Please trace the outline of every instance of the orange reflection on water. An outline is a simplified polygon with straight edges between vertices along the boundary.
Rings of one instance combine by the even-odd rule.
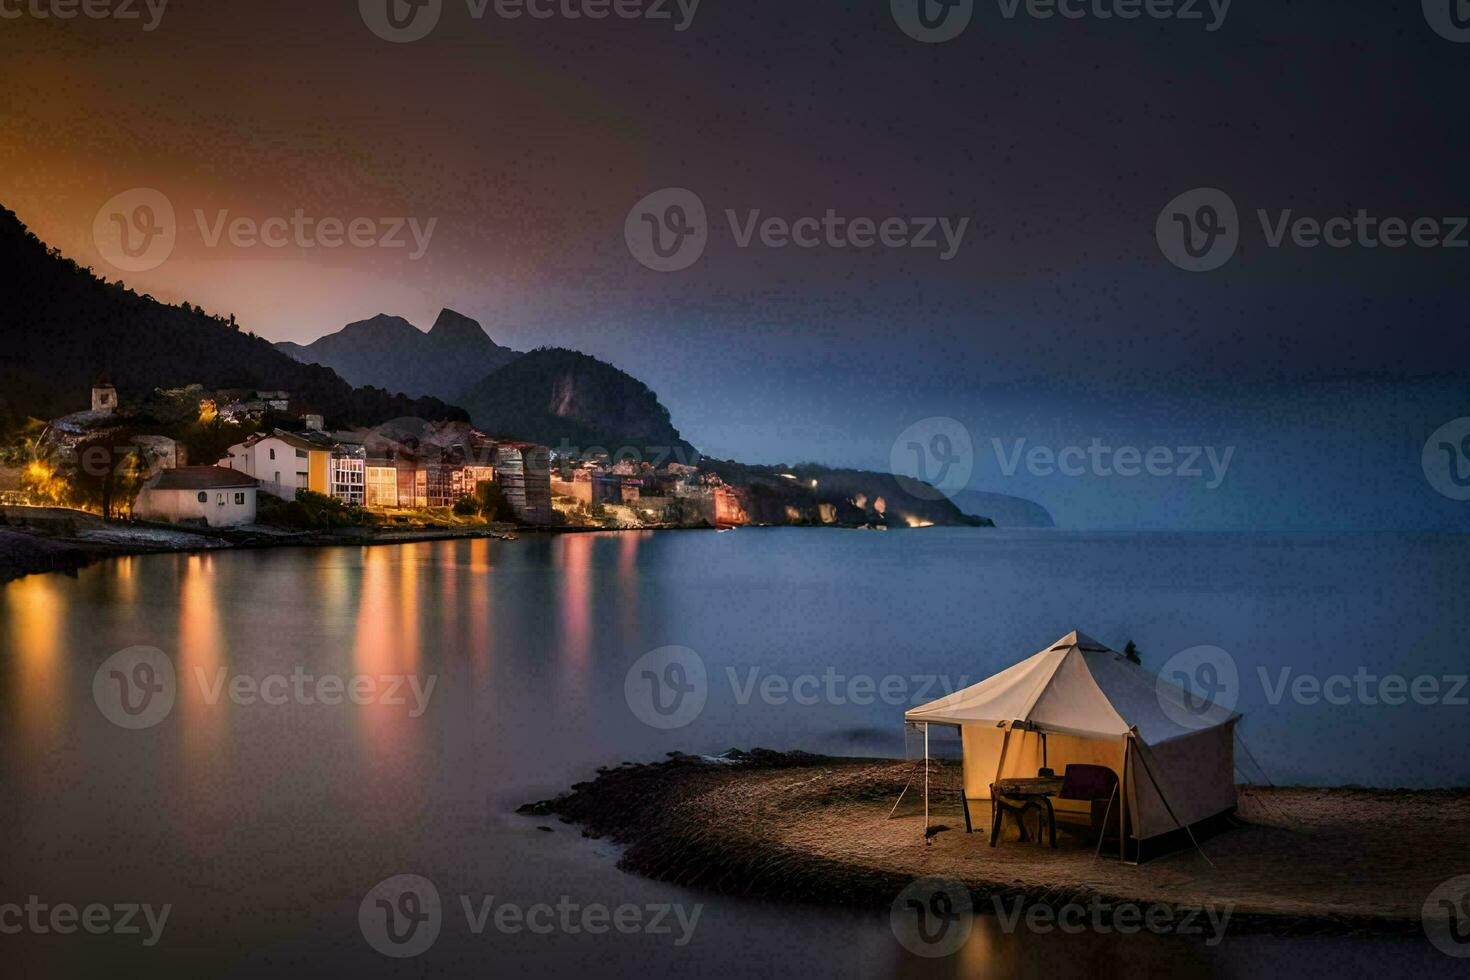
[[[61,617],[63,600],[53,576],[31,575],[8,584],[3,590],[10,631],[8,646],[14,651],[13,668],[14,709],[18,718],[21,741],[27,753],[47,753],[54,749],[66,721],[69,705],[62,689],[66,682],[67,665],[62,650]]]
[[[637,568],[637,558],[639,546],[652,532],[625,532],[619,539],[618,581],[619,589],[619,619],[623,644],[627,647],[637,642],[639,636],[638,611],[639,583]]]
[[[220,626],[216,597],[217,584],[213,559],[210,555],[193,555],[183,558],[184,568],[180,589],[177,705],[184,732],[181,742],[188,763],[208,766],[217,761],[228,719],[228,685],[222,647],[224,639]]]
[[[399,569],[399,593],[400,615],[398,626],[401,672],[411,672],[417,668],[420,652],[419,587],[419,563],[424,545],[410,544],[398,549]]]
[[[412,555],[407,549],[368,548],[364,553],[362,585],[352,652],[353,671],[383,684],[383,678],[417,673],[417,574]],[[361,747],[371,764],[366,771],[382,780],[390,791],[405,766],[415,759],[425,720],[408,718],[404,707],[384,704],[378,699],[351,708],[361,736]],[[400,564],[396,575],[392,566],[396,557]],[[411,646],[405,646],[404,637],[411,637]]]
[[[488,666],[491,641],[493,586],[491,575],[490,542],[485,539],[472,539],[469,544],[469,563],[467,596],[469,640],[472,665],[477,678],[483,675]]]
[[[129,606],[133,605],[136,599],[135,558],[131,556],[123,556],[114,560],[111,567],[114,573],[110,581],[116,593],[116,600],[120,605]]]
[[[591,590],[592,558],[595,542],[592,534],[575,533],[562,536],[558,542],[558,564],[562,569],[561,614],[563,647],[567,662],[579,671],[584,671],[590,654],[591,636]]]

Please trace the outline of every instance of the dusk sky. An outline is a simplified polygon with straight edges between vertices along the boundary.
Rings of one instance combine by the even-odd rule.
[[[657,390],[684,435],[705,453],[766,463],[802,459],[887,469],[894,440],[907,425],[937,415],[961,421],[977,447],[972,487],[1036,498],[1070,527],[1466,526],[1465,505],[1435,494],[1417,468],[1425,438],[1470,409],[1465,248],[1271,244],[1258,216],[1433,218],[1446,236],[1469,210],[1470,139],[1458,101],[1470,46],[1437,34],[1419,0],[1327,3],[1197,3],[1200,19],[1036,18],[998,2],[977,3],[968,29],[948,43],[922,44],[902,31],[888,2],[744,0],[662,5],[670,19],[510,19],[447,0],[431,34],[408,44],[382,40],[354,2],[224,4],[173,0],[158,20],[139,2],[141,20],[0,18],[0,201],[63,253],[163,300],[196,302],[272,340],[307,341],[378,313],[399,314],[426,328],[446,305],[479,320],[497,342],[519,349],[568,345],[616,363]],[[1196,480],[1065,478],[1001,472],[994,444],[1088,445],[1093,438],[1140,447],[1235,446],[1229,478],[1211,491]],[[775,217],[969,220],[953,257],[940,248],[740,247],[725,211]],[[624,242],[624,221],[640,198],[670,186],[694,191],[709,212],[709,247],[690,269],[664,273],[639,265]],[[404,248],[278,248],[210,240],[220,219],[289,217],[299,210],[310,219],[402,219],[430,235]],[[1167,203],[1193,188],[1220,188],[1240,211],[1240,248],[1215,272],[1184,272],[1163,255],[1154,228]],[[177,214],[177,246],[160,267],[132,274],[98,253],[92,223],[108,198],[136,187],[161,191]]]

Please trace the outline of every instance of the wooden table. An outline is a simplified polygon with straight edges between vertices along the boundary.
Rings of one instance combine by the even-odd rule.
[[[1004,814],[1008,810],[1015,813],[1022,841],[1028,840],[1024,817],[1027,812],[1034,809],[1046,816],[1046,827],[1049,832],[1051,846],[1055,849],[1055,814],[1049,798],[1059,795],[1063,785],[1062,777],[1001,778],[992,787],[993,816],[990,846],[995,846],[998,839]],[[1019,808],[1008,806],[1001,801],[1000,797],[1019,800],[1022,804]],[[1038,819],[1038,843],[1043,842],[1042,825]]]
[[[1025,797],[1029,796],[1046,797],[1059,795],[1063,785],[1063,777],[1032,777],[1028,778],[1004,778],[997,781],[996,786],[1001,793],[1008,796]]]

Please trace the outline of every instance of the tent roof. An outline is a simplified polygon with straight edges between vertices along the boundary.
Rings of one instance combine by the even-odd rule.
[[[972,686],[906,712],[907,721],[945,723],[1033,724],[1041,730],[1093,738],[1122,736],[1136,728],[1143,741],[1154,744],[1233,721],[1238,714],[1214,706],[1202,715],[1186,707],[1186,693],[1174,683],[1159,679],[1114,650],[1076,630],[1044,650]]]

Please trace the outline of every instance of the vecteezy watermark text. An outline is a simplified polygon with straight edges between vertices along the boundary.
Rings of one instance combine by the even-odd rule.
[[[594,445],[585,447],[573,446],[568,439],[564,439],[551,452],[557,462],[586,463],[601,463],[614,466],[620,464],[647,465],[656,471],[671,463],[686,466],[697,466],[702,458],[698,451],[682,446],[619,446],[612,448]]]
[[[154,947],[161,938],[172,908],[172,904],[164,904],[156,908],[149,903],[91,903],[80,907],[70,903],[46,903],[36,895],[29,895],[25,903],[0,903],[0,934],[13,935],[22,933],[70,935],[80,931],[95,935],[105,934],[142,936],[142,946]]]
[[[1132,935],[1144,932],[1159,934],[1203,937],[1206,946],[1216,946],[1223,940],[1234,909],[1233,904],[1180,907],[1159,903],[1143,905],[1129,902],[1114,902],[1095,895],[1084,902],[1068,902],[1059,906],[1042,903],[1027,903],[1018,898],[1007,901],[998,896],[992,896],[994,911],[1003,932],[1012,934],[1022,927],[1027,931],[1040,934],[1059,932],[1072,935],[1084,933]]]
[[[227,209],[218,210],[211,216],[197,208],[193,212],[201,238],[208,248],[217,248],[223,240],[235,248],[246,249],[262,245],[271,249],[294,247],[302,249],[373,248],[398,249],[413,247],[407,256],[411,262],[422,258],[426,253],[438,222],[436,217],[421,223],[416,217],[312,217],[299,207],[288,216],[273,216],[262,219],[246,216],[232,217]]]
[[[195,208],[191,216],[201,245],[210,250],[227,246],[244,251],[262,247],[275,252],[290,248],[300,250],[373,249],[406,250],[409,261],[419,261],[428,251],[439,219],[401,216],[312,216],[299,207],[286,214],[259,217],[233,214],[228,208],[209,212]],[[144,272],[161,266],[175,251],[181,230],[173,204],[165,194],[153,188],[135,188],[114,196],[100,207],[93,221],[93,241],[103,259],[124,272]]]
[[[597,902],[579,902],[564,894],[554,902],[513,903],[489,894],[461,894],[457,899],[468,934],[478,937],[490,931],[505,935],[605,935],[609,934],[667,936],[675,947],[685,947],[692,939],[703,911],[703,904],[661,903],[609,905]],[[363,938],[377,951],[392,958],[408,958],[422,954],[434,944],[446,923],[445,907],[436,885],[420,875],[402,874],[385,879],[370,890],[360,903],[358,921]]]
[[[940,261],[950,261],[959,253],[970,225],[971,218],[889,216],[880,218],[842,215],[829,207],[824,214],[792,217],[768,215],[760,208],[724,210],[730,237],[737,248],[861,250],[935,250]],[[687,269],[703,256],[713,231],[702,198],[686,188],[666,188],[644,197],[631,208],[624,223],[624,238],[630,254],[643,266],[663,273]]]
[[[1095,895],[1084,901],[1070,901],[1060,905],[992,895],[988,901],[1003,932],[1009,935],[1021,930],[1039,934],[1060,933],[1073,935],[1083,933],[1131,935],[1141,933],[1203,937],[1207,946],[1217,946],[1224,938],[1235,906],[1231,903],[1178,906],[1162,903],[1141,904],[1114,901]],[[890,926],[896,938],[910,952],[929,959],[950,956],[963,947],[971,934],[975,911],[974,897],[962,882],[941,877],[915,879],[901,891],[890,906]]]
[[[635,20],[671,24],[676,33],[683,33],[693,25],[701,0],[464,0],[469,19],[479,22],[491,15],[505,21],[532,20],[600,21],[608,19]],[[395,43],[408,43],[428,37],[436,28],[444,12],[445,0],[359,0],[359,11],[364,24],[381,39]]]
[[[405,709],[409,718],[419,719],[427,710],[438,680],[437,675],[395,674],[367,675],[314,674],[297,664],[289,674],[273,673],[261,677],[245,674],[233,674],[223,665],[211,672],[195,665],[190,676],[203,704],[213,707],[224,701],[241,707],[299,705],[306,706],[377,705]],[[155,647],[130,647],[108,657],[93,675],[93,696],[100,713],[120,727],[135,729],[153,727],[169,715],[177,699],[179,681],[171,658]]]
[[[1259,208],[1254,212],[1267,248],[1397,250],[1402,248],[1435,249],[1459,249],[1470,247],[1470,216],[1382,216],[1362,207],[1351,213],[1322,217],[1302,215],[1291,208],[1271,210]],[[1234,257],[1240,245],[1243,229],[1234,200],[1218,188],[1197,188],[1177,196],[1164,207],[1156,221],[1156,239],[1163,255],[1176,266],[1190,272],[1205,272],[1220,268]]]
[[[407,708],[407,717],[419,719],[426,711],[437,682],[437,674],[421,678],[417,674],[353,675],[346,677],[336,674],[313,675],[298,664],[289,675],[275,673],[259,678],[245,674],[231,674],[222,666],[211,675],[200,667],[194,667],[195,680],[204,702],[212,707],[226,697],[230,703],[241,706],[257,705],[282,706],[287,704],[336,706],[347,704],[362,706],[372,704]]]
[[[1360,665],[1353,674],[1337,673],[1324,677],[1308,673],[1296,673],[1290,666],[1277,668],[1273,673],[1263,666],[1256,669],[1268,704],[1279,705],[1288,695],[1295,704],[1306,705],[1325,704],[1339,706],[1354,704],[1399,706],[1411,703],[1422,706],[1441,705],[1464,707],[1470,704],[1465,692],[1470,675],[1416,675],[1412,677],[1396,673],[1378,674]]]
[[[1288,666],[1267,667],[1259,664],[1253,672],[1266,702],[1275,707],[1287,701],[1301,706],[1428,706],[1470,707],[1470,675],[1457,673],[1408,675],[1397,673],[1382,673],[1363,665],[1325,675]],[[1192,728],[1212,727],[1229,719],[1240,700],[1242,689],[1241,673],[1233,655],[1219,646],[1199,645],[1180,651],[1163,664],[1157,674],[1156,690],[1161,708],[1175,723]]]
[[[1213,33],[1223,27],[1233,0],[994,0],[997,11],[1004,20],[1013,21],[1022,16],[1035,20],[1099,21],[1172,20],[1187,24],[1202,24],[1206,32]],[[925,43],[943,43],[957,38],[968,28],[974,16],[978,0],[890,0],[891,11],[896,24],[912,39]]]
[[[919,673],[879,675],[843,672],[829,666],[824,671],[789,674],[758,667],[725,667],[723,677],[735,705],[743,707],[755,701],[771,706],[868,705],[879,703],[896,707],[916,705],[970,686],[970,677]],[[625,677],[625,699],[634,715],[653,728],[672,729],[688,726],[701,715],[711,694],[710,675],[702,656],[686,646],[665,646],[642,655],[629,669]]]
[[[0,20],[13,20],[25,18],[40,20],[70,20],[79,17],[96,20],[139,21],[144,32],[152,32],[160,25],[170,0],[0,0]]]
[[[740,670],[726,666],[725,673],[736,703],[743,706],[758,697],[761,702],[773,706],[792,704],[807,706],[826,704],[838,706],[882,704],[892,706],[913,706],[969,686],[970,678],[964,674],[953,680],[947,675],[922,674],[877,676],[865,674],[844,674],[829,666],[820,674],[807,673],[791,676],[753,667]]]
[[[1225,481],[1236,447],[1192,446],[1155,446],[1146,448],[1108,445],[1099,438],[1093,438],[1086,447],[1074,445],[1056,449],[1042,445],[1028,446],[1026,438],[1014,439],[1008,447],[1000,438],[991,441],[1001,474],[1013,478],[1023,465],[1032,476],[1045,477],[1056,475],[1075,478],[1084,476],[1133,478],[1143,476],[1159,478],[1170,477],[1204,480],[1206,489],[1217,489]]]

